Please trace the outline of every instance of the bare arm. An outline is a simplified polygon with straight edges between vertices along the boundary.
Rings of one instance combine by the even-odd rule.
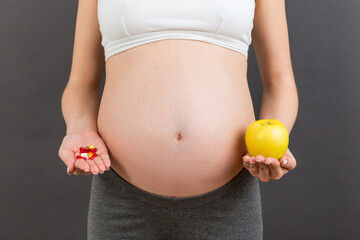
[[[290,133],[296,119],[298,111],[298,96],[291,61],[286,16],[284,0],[256,0],[256,5],[254,23],[254,27],[252,33],[253,44],[263,85],[263,94],[259,116],[259,119],[273,118],[278,119],[284,123]]]
[[[61,104],[63,116],[67,127],[67,134],[78,131],[87,130],[97,131],[97,124],[96,124],[99,105],[99,90],[104,69],[104,57],[103,48],[101,45],[101,35],[97,18],[97,0],[79,0],[74,41],[72,64],[69,80],[62,96]]]
[[[104,50],[101,44],[101,35],[97,15],[97,0],[78,0],[78,6],[71,72],[68,83],[62,95],[61,104],[63,116],[67,126],[66,135],[63,140],[59,149],[59,157],[66,164],[68,174],[73,174],[77,175],[82,174],[86,175],[102,173],[110,168],[111,163],[106,145],[99,135],[97,128],[97,120],[100,98],[99,90],[105,66],[104,57]],[[75,159],[81,146],[89,146],[94,145],[97,149],[97,155],[93,160]]]
[[[259,115],[259,119],[277,119],[283,122],[290,134],[297,116],[298,108],[298,96],[291,63],[285,8],[285,0],[256,0],[254,27],[252,33],[252,40],[256,56],[263,85],[263,93],[261,106]],[[250,156],[248,152],[243,158],[244,162],[244,167],[248,169],[251,174],[264,182],[280,179],[283,175],[292,170],[296,167],[296,160],[288,148],[284,156],[279,160],[274,158],[261,156]]]

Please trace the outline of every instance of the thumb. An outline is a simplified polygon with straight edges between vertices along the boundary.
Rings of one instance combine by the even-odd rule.
[[[280,159],[280,161],[281,167],[287,169],[289,171],[294,169],[296,165],[296,161],[292,156],[290,157],[284,157]]]
[[[296,165],[296,161],[293,155],[288,148],[286,152],[283,157],[280,158],[280,163],[281,167],[285,168],[285,169],[289,170],[289,171],[294,169]]]
[[[69,150],[68,150],[64,152],[62,157],[64,162],[67,167],[68,174],[71,175],[75,170],[75,155],[73,151]]]

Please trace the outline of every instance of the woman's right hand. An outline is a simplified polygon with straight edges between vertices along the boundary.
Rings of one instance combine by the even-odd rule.
[[[96,131],[92,130],[81,130],[83,131],[73,132],[68,134],[64,137],[58,152],[60,159],[64,162],[67,167],[68,174],[71,175],[73,172],[76,176],[82,174],[86,175],[102,173],[106,170],[109,170],[111,163],[106,145],[102,139]],[[97,149],[97,156],[92,160],[76,159],[75,155],[80,155],[80,147],[84,147],[92,145]]]

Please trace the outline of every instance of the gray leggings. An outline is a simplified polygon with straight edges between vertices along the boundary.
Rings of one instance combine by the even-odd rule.
[[[197,239],[224,240],[263,240],[263,225],[261,204],[259,183],[258,179],[252,176],[246,168],[242,169],[233,179],[215,190],[199,195],[187,197],[169,197],[155,194],[139,188],[126,181],[111,168],[103,174],[92,175],[92,181],[88,217],[87,234],[88,240],[107,240],[130,239],[153,240],[170,240],[174,239],[185,240]]]

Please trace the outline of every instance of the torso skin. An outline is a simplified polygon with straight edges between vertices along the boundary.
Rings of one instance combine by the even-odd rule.
[[[247,59],[241,53],[212,44],[195,40],[167,39],[142,45],[112,56],[106,62],[106,82],[100,105],[98,117],[98,131],[108,147],[112,168],[128,182],[141,189],[164,196],[186,197],[200,194],[214,190],[229,181],[243,168],[242,157],[246,152],[244,137],[247,126],[256,119],[247,81]]]

